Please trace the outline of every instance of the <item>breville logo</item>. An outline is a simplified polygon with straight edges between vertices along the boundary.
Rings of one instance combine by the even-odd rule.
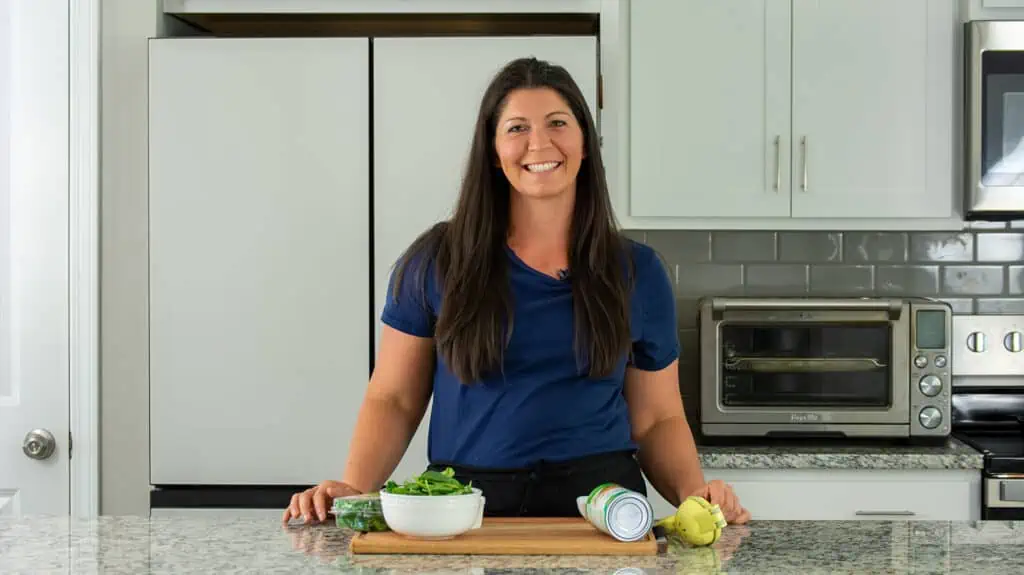
[[[790,417],[790,421],[795,423],[799,423],[816,422],[820,421],[820,415],[813,413],[791,413]]]

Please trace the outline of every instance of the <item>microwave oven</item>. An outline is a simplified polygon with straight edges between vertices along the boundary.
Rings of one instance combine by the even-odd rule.
[[[952,353],[951,348],[952,311],[948,303],[924,298],[786,298],[710,297],[700,300],[698,321],[700,363],[699,414],[700,432],[707,437],[782,437],[943,439],[950,434]]]
[[[965,68],[964,129],[966,138],[964,175],[966,191],[964,215],[967,220],[1003,220],[1024,219],[1024,21],[971,21],[964,24]]]

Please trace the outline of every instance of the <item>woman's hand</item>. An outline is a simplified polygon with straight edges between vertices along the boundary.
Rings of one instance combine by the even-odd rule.
[[[282,522],[286,524],[293,518],[302,518],[307,525],[327,520],[328,509],[332,506],[334,498],[361,494],[358,490],[343,482],[328,480],[314,487],[293,495],[290,504],[283,514]]]
[[[740,505],[739,500],[731,486],[720,480],[712,480],[690,495],[702,497],[709,502],[719,506],[727,522],[731,524],[743,524],[748,522],[751,517],[750,513]]]

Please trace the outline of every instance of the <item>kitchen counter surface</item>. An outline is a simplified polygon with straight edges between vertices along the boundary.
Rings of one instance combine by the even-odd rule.
[[[912,445],[863,442],[813,445],[801,444],[758,444],[730,446],[718,445],[697,445],[703,469],[982,469],[984,455],[953,437],[940,445]]]
[[[690,573],[699,575],[721,573],[1017,573],[1024,572],[1024,522],[758,522],[726,528],[721,540],[711,547],[692,548],[676,542],[661,545],[657,557],[494,556],[351,556],[347,550],[351,533],[330,525],[285,527],[271,519],[153,518],[104,517],[87,522],[61,518],[0,519],[0,572],[5,573],[255,573],[382,573],[430,571],[452,573]]]

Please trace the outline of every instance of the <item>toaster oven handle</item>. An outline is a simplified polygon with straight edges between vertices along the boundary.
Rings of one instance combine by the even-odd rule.
[[[902,311],[903,303],[900,299],[865,299],[775,298],[740,299],[722,298],[713,298],[710,305],[714,311],[746,310],[844,310],[855,311],[884,311],[897,315]]]
[[[873,358],[777,358],[755,357],[733,357],[725,360],[723,365],[725,369],[766,373],[818,373],[841,372],[866,372],[888,367],[885,363]]]

